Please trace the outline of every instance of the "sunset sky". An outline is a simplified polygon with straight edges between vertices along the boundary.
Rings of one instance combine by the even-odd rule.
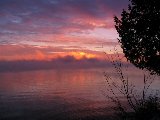
[[[72,57],[76,60],[87,59],[96,59],[100,60],[104,58],[103,52],[107,52],[108,54],[112,54],[112,49],[117,45],[117,41],[118,35],[114,27],[114,21],[113,19],[114,15],[120,16],[122,9],[127,9],[128,0],[0,0],[0,61],[10,61],[10,62],[19,60],[26,61],[34,60],[37,61],[49,61],[55,59],[66,59],[66,57]]]

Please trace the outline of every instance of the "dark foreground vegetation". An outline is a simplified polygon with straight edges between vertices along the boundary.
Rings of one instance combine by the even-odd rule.
[[[121,20],[117,17],[115,17],[115,21],[116,25],[115,24],[116,29],[119,34],[119,39],[118,39],[120,43],[126,58],[137,67],[141,68],[142,69],[147,69],[153,73],[159,74],[160,76],[160,21],[160,9],[159,0],[128,0],[132,3],[128,6],[128,10],[123,10],[123,11],[121,15]]]
[[[134,85],[131,84],[128,77],[125,76],[122,70],[122,64],[118,62],[112,61],[120,80],[122,84],[121,85],[111,82],[111,77],[107,74],[105,74],[106,79],[107,83],[110,88],[110,92],[112,93],[114,97],[106,96],[109,98],[115,103],[118,111],[118,116],[123,120],[160,120],[160,103],[159,92],[157,92],[150,94],[146,92],[151,91],[150,86],[154,80],[154,78],[150,78],[151,74],[155,74],[160,75],[160,18],[160,9],[159,0],[129,0],[130,3],[127,10],[123,10],[120,19],[117,17],[114,18],[115,22],[115,27],[119,35],[119,39],[118,40],[128,61],[129,61],[135,66],[144,70],[148,70],[151,72],[147,74],[149,75],[144,75],[143,81],[144,85],[143,89],[141,93],[140,92],[141,96],[137,96]],[[114,87],[126,98],[130,110],[126,110],[126,108],[121,104],[121,100],[116,96],[116,92],[111,88]]]
[[[127,66],[125,66],[119,61],[121,60],[117,61],[112,60],[112,63],[115,69],[118,79],[114,79],[107,73],[105,73],[106,82],[107,86],[109,93],[105,94],[105,96],[111,100],[115,105],[113,108],[115,112],[116,118],[116,120],[160,120],[160,104],[159,91],[150,89],[150,87],[154,81],[155,75],[152,75],[148,72],[144,73],[144,76],[142,80],[143,82],[142,91],[140,91],[140,92],[136,90],[136,86],[132,83],[125,71],[127,71]],[[124,99],[123,100],[119,97],[121,94]],[[123,101],[126,101],[127,103],[128,104],[124,104]],[[110,94],[111,92],[111,96]]]

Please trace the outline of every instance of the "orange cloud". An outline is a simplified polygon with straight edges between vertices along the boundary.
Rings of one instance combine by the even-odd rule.
[[[56,47],[38,47],[26,45],[0,45],[0,61],[8,61],[27,60],[50,61],[54,59],[61,58],[67,58],[65,57],[69,56],[73,57],[75,60],[90,59],[97,59],[102,60],[107,59],[108,61],[110,56],[110,61],[113,57],[114,61],[116,59],[118,59],[116,54],[108,52],[107,51],[107,56],[105,56],[104,52],[99,51],[95,51],[79,48],[74,49],[74,47],[69,49],[66,48],[62,46]],[[118,55],[122,58],[123,57],[122,61],[126,61],[123,54]]]
[[[85,58],[89,59],[93,58],[97,58],[97,56],[95,54],[87,53],[79,51],[80,52],[70,52],[69,55],[72,56],[78,60]]]
[[[85,58],[89,59],[92,58],[96,58],[101,59],[102,57],[102,55],[98,52],[86,50],[76,49],[63,49],[63,47],[44,47],[38,47],[23,45],[0,45],[0,60],[10,61],[19,60],[49,60],[47,61],[57,58],[63,58],[67,56],[71,56],[78,60]]]

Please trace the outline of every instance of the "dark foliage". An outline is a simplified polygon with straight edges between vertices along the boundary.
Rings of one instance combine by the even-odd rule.
[[[116,17],[114,19],[116,24],[115,26],[120,38],[119,41],[120,43],[126,58],[137,67],[143,69],[145,68],[149,70],[153,73],[155,73],[160,74],[160,7],[159,0],[130,0],[131,4],[129,5],[128,6],[128,10],[123,10],[123,11],[121,15],[121,20]]]
[[[151,84],[154,82],[155,75],[148,74],[146,71],[147,74],[144,74],[143,81],[142,91],[137,92],[136,87],[129,78],[127,74],[125,74],[125,70],[126,72],[128,67],[124,66],[124,64],[119,61],[115,61],[113,60],[111,61],[115,69],[117,76],[118,74],[118,79],[112,79],[112,77],[107,73],[104,74],[106,79],[107,89],[107,94],[103,94],[112,101],[115,105],[116,106],[112,108],[115,110],[115,120],[160,120],[160,100],[159,93],[160,91],[156,90],[157,91],[152,91],[152,89],[150,89]],[[108,93],[108,92],[112,94],[111,95],[109,94]],[[118,96],[121,95],[121,97]],[[126,102],[124,102],[125,99]]]

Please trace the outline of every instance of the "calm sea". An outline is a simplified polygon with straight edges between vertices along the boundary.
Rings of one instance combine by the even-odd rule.
[[[0,73],[0,120],[69,120],[71,119],[76,120],[87,119],[91,118],[93,120],[100,116],[106,118],[106,115],[110,115],[114,111],[110,108],[113,106],[113,103],[105,97],[104,93],[109,94],[106,87],[107,87],[103,72],[106,71],[112,76],[114,82],[117,78],[116,73],[110,67],[105,69],[88,69],[60,70],[46,70],[32,71],[16,72],[12,72]],[[125,74],[129,77],[130,81],[134,83],[140,91],[142,83],[143,72],[135,68],[130,68]],[[160,86],[160,81],[157,76],[156,79],[151,88],[152,89],[158,89]]]

